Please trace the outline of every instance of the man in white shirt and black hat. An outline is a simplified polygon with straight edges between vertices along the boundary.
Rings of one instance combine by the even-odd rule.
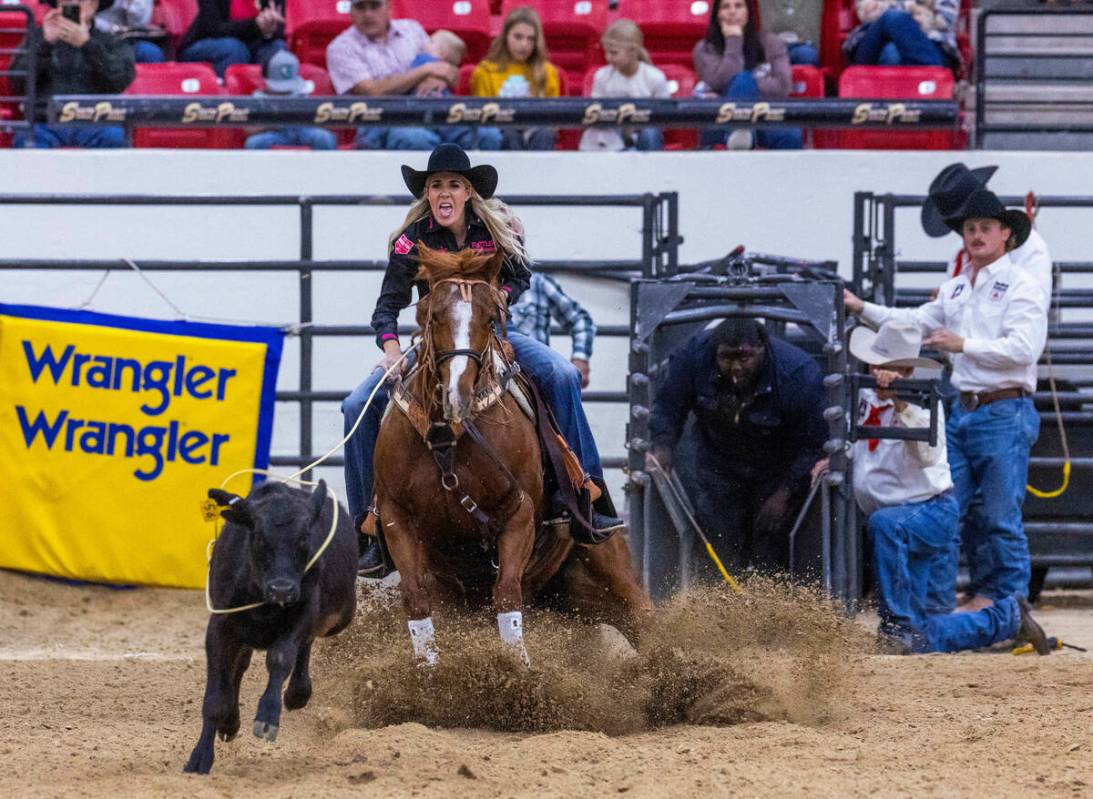
[[[1012,638],[1028,642],[1042,655],[1050,651],[1043,631],[1032,617],[1026,599],[1018,592],[973,613],[931,614],[928,608],[928,596],[938,580],[949,580],[949,592],[955,588],[959,509],[950,475],[943,417],[935,446],[925,441],[890,439],[859,439],[853,447],[853,486],[859,506],[868,517],[868,532],[872,541],[875,588],[882,639],[904,653],[951,652],[984,647]],[[884,324],[876,331],[861,325],[852,332],[849,345],[851,355],[869,365],[878,389],[861,389],[857,411],[860,426],[928,428],[930,411],[900,398],[891,388],[897,379],[910,377],[916,367],[938,369],[942,364],[919,356],[923,334],[914,322],[894,320]]]
[[[925,233],[934,238],[940,238],[953,232],[945,219],[959,209],[973,192],[986,188],[986,184],[997,170],[996,166],[986,166],[969,169],[963,162],[946,166],[929,185],[927,201],[922,206],[921,223]],[[1018,267],[1026,271],[1035,278],[1042,290],[1045,308],[1049,307],[1053,288],[1053,261],[1047,243],[1035,229],[1030,229],[1025,241],[1010,252],[1010,257]],[[957,277],[968,267],[970,255],[963,245],[948,265],[947,274],[951,277]]]
[[[1029,452],[1039,434],[1039,418],[1032,401],[1037,375],[1037,364],[1046,342],[1047,317],[1042,290],[1035,278],[1012,262],[1008,252],[1026,242],[1032,225],[1024,212],[1005,209],[994,194],[984,189],[973,191],[947,221],[951,229],[961,233],[970,259],[969,268],[941,286],[937,298],[915,309],[895,309],[864,302],[849,291],[845,292],[845,308],[875,327],[891,321],[911,322],[927,335],[924,344],[951,355],[953,363],[952,386],[959,393],[946,426],[951,474],[963,524],[962,537],[970,572],[972,598],[963,608],[975,611],[1012,595],[1027,596],[1030,567],[1028,548],[1021,515],[1027,480]]]

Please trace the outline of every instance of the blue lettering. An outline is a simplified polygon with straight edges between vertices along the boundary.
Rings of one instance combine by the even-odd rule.
[[[199,365],[190,370],[186,378],[186,387],[189,393],[196,399],[205,399],[212,396],[212,389],[201,390],[201,387],[212,378],[215,374],[214,370],[206,366]]]
[[[50,426],[43,411],[39,411],[33,423],[28,422],[27,412],[23,406],[17,405],[16,410],[26,447],[29,449],[40,432],[47,449],[51,449],[56,438],[68,415],[67,409],[60,411],[55,421]]]
[[[164,361],[152,361],[145,366],[143,384],[144,390],[154,390],[160,393],[161,401],[158,406],[142,405],[140,410],[149,415],[159,415],[165,411],[169,403],[170,394],[168,388],[171,369],[171,363]]]
[[[204,446],[209,442],[209,438],[205,433],[198,431],[189,431],[181,436],[179,440],[179,454],[182,460],[193,465],[198,465],[205,462],[205,455],[193,455],[194,451]]]
[[[104,388],[109,389],[111,385],[111,372],[113,364],[113,359],[107,356],[94,356],[93,363],[87,370],[86,375],[87,386],[94,388]]]
[[[48,368],[52,377],[54,384],[58,383],[74,351],[74,345],[68,345],[64,350],[60,361],[56,359],[50,345],[46,345],[40,356],[34,353],[33,344],[28,340],[23,340],[22,344],[28,366],[33,382],[37,383],[43,368]]]
[[[84,452],[90,454],[104,454],[105,450],[105,435],[107,426],[106,423],[97,421],[88,421],[85,425],[87,429],[80,435],[79,441],[80,449]]]

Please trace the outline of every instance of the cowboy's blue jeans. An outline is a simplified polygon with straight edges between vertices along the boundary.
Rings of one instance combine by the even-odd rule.
[[[970,576],[969,591],[996,600],[1016,594],[1027,596],[1030,571],[1028,544],[1022,521],[1022,507],[1026,491],[1029,454],[1039,435],[1040,418],[1030,397],[996,401],[969,412],[957,402],[953,403],[946,429],[949,462],[962,520],[962,541]]]
[[[868,530],[873,539],[878,608],[881,634],[899,640],[915,652],[953,652],[983,647],[1013,637],[1019,625],[1020,612],[1014,597],[1004,598],[988,609],[974,613],[948,614],[930,614],[927,607],[927,597],[932,576],[945,565],[941,563],[956,556],[951,547],[958,521],[958,505],[951,491],[927,501],[895,506],[876,511],[869,517]]]
[[[580,377],[575,367],[559,353],[536,340],[510,329],[508,337],[521,368],[526,371],[541,391],[545,402],[555,415],[562,433],[580,460],[586,472],[597,477],[602,477],[600,458],[580,398]],[[344,449],[346,493],[349,512],[355,522],[360,519],[371,500],[373,489],[373,456],[381,421],[389,400],[387,388],[380,388],[355,434],[347,441]],[[372,391],[382,379],[383,371],[376,368],[343,402],[344,432],[348,435]]]

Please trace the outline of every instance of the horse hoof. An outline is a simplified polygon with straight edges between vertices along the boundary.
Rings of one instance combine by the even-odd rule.
[[[233,740],[237,737],[238,732],[229,733],[221,731],[218,734],[219,739],[223,742],[227,743]]]
[[[256,720],[254,724],[253,732],[256,737],[267,740],[271,743],[275,741],[278,733],[279,727],[262,721]]]

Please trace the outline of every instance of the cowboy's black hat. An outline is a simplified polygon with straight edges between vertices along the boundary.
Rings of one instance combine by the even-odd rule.
[[[922,206],[921,220],[924,231],[930,236],[937,238],[948,234],[951,230],[944,219],[953,213],[972,192],[986,187],[987,182],[997,169],[997,166],[988,166],[970,169],[963,163],[958,162],[943,169],[930,184],[928,191],[929,196]]]
[[[956,211],[945,219],[946,223],[953,232],[961,233],[965,220],[975,218],[997,219],[1004,225],[1010,228],[1016,247],[1021,246],[1027,239],[1031,230],[1031,222],[1025,211],[1005,208],[997,196],[988,190],[981,189],[971,193]]]
[[[495,191],[498,180],[497,170],[491,165],[484,164],[472,167],[465,151],[457,144],[446,143],[438,146],[431,153],[426,169],[420,172],[407,165],[402,165],[401,169],[405,184],[415,197],[422,197],[429,175],[441,172],[451,172],[464,176],[471,184],[477,194],[484,199],[489,199]]]

